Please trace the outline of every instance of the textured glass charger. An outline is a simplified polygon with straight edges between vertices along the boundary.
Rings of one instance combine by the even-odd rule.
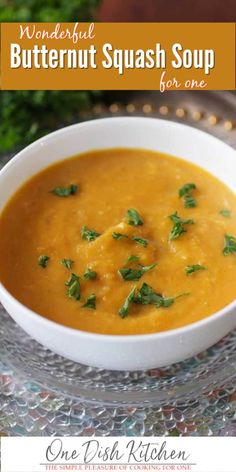
[[[56,355],[39,344],[22,331],[11,319],[0,305],[0,433],[16,435],[163,435],[236,435],[236,330],[208,350],[184,362],[172,365],[162,369],[154,369],[144,372],[118,372],[101,370],[78,364]],[[164,113],[167,118],[181,120],[212,132],[236,146],[235,132],[229,124],[236,115],[235,94],[219,93],[198,94],[184,93],[161,95],[153,93],[139,94],[125,107],[121,107],[116,104],[109,110],[103,108],[94,110],[95,114],[126,113],[148,113],[157,117]]]

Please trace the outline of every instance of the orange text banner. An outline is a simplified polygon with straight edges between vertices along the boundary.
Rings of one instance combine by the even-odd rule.
[[[116,90],[169,90],[203,90],[235,90],[235,24],[230,23],[84,23],[1,23],[1,89],[6,90]]]

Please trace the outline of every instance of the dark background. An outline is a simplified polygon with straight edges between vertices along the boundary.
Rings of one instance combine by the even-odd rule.
[[[221,22],[236,21],[236,0],[148,0],[103,0],[101,4],[98,16],[101,21],[140,21],[153,22],[157,21],[164,22],[181,22],[185,21],[190,22]]]

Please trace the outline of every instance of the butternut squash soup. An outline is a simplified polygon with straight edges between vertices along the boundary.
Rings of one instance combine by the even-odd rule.
[[[236,293],[236,196],[222,183],[204,170],[183,160],[159,153],[138,149],[113,149],[95,151],[70,158],[45,169],[23,185],[9,201],[0,217],[0,281],[20,302],[48,319],[73,328],[91,332],[110,334],[136,334],[153,333],[180,327],[195,322],[212,314],[234,300]]]

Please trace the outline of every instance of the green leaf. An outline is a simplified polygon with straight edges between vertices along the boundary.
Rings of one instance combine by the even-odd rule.
[[[43,268],[46,268],[50,259],[50,257],[46,255],[40,255],[38,259],[38,265]]]
[[[154,304],[154,305],[158,304],[158,305],[162,303],[163,298],[161,294],[154,291],[153,288],[146,283],[143,283],[142,287],[137,291],[137,295],[135,301],[137,303],[139,303],[143,305]]]
[[[182,234],[186,232],[186,230],[183,225],[182,223],[178,222],[179,223],[175,223],[171,231],[169,236],[169,240],[174,240],[180,237],[181,235]]]
[[[65,258],[61,260],[60,263],[66,268],[70,270],[71,269],[73,264],[74,264],[74,261],[70,259],[65,259]]]
[[[74,195],[77,191],[79,186],[72,184],[68,187],[57,187],[55,188],[50,192],[57,196],[65,198],[65,197],[69,197],[70,195]]]
[[[186,266],[185,271],[187,275],[190,275],[194,273],[202,270],[206,270],[207,268],[205,266],[198,264],[193,264],[195,265]]]
[[[130,305],[133,301],[134,303],[136,287],[134,287],[130,292],[125,300],[124,304],[122,306],[119,311],[119,316],[120,314],[121,318],[125,318],[129,313]]]
[[[177,212],[177,210],[175,213],[169,216],[169,217],[173,223],[178,223],[180,222],[182,224],[193,224],[194,222],[194,220],[192,219],[184,219],[179,216]]]
[[[226,218],[230,218],[231,216],[231,211],[228,209],[221,209],[219,213],[224,217]]]
[[[226,256],[230,254],[236,254],[236,237],[235,237],[231,235],[226,234],[225,237],[225,245],[223,250],[223,254]]]
[[[118,240],[128,238],[128,236],[124,234],[120,233],[113,232],[112,235],[113,239]]]
[[[186,232],[185,225],[194,224],[194,220],[192,219],[183,219],[178,215],[177,210],[175,213],[169,216],[169,217],[174,224],[169,236],[169,240],[173,240],[178,238],[182,234]]]
[[[140,258],[140,257],[135,255],[131,255],[127,258],[127,262],[125,263],[139,262]]]
[[[133,236],[135,237],[132,237],[133,242],[134,241],[138,244],[144,247],[147,247],[148,245],[148,240],[137,236]]]
[[[128,224],[133,226],[137,226],[145,224],[144,223],[142,218],[139,214],[137,210],[131,208],[127,210],[126,219]]]
[[[85,272],[84,274],[84,278],[87,280],[92,280],[96,279],[97,275],[97,272],[92,270],[88,267]]]
[[[73,298],[78,301],[79,299],[80,301],[81,292],[80,281],[79,276],[73,273],[72,273],[68,281],[65,282],[65,285],[68,287],[67,294],[69,298]]]
[[[81,230],[81,235],[82,239],[86,240],[90,242],[94,240],[101,235],[101,234],[96,231],[97,230],[87,228],[86,226],[83,226]]]
[[[125,281],[136,281],[140,279],[145,273],[153,269],[158,265],[156,264],[151,264],[153,265],[139,267],[141,268],[140,269],[124,268],[118,270],[118,272]]]
[[[185,208],[193,208],[197,206],[197,204],[196,200],[193,196],[189,195],[186,195],[184,198],[184,204]]]
[[[157,308],[164,307],[162,308],[167,308],[171,306],[177,298],[187,295],[189,295],[189,293],[183,293],[178,295],[174,297],[164,297],[162,294],[155,292],[153,288],[146,283],[143,283],[142,288],[137,291],[137,295],[135,299],[135,302],[143,305],[147,305],[149,304],[153,305]]]
[[[86,303],[83,305],[82,306],[83,308],[96,309],[96,296],[95,294],[91,294],[87,299]]]
[[[184,185],[179,189],[179,196],[180,198],[184,198],[184,204],[185,208],[193,208],[197,206],[197,203],[195,199],[192,195],[192,191],[197,188],[195,184],[193,183],[188,183]]]
[[[179,189],[179,197],[182,198],[184,196],[189,194],[189,192],[197,188],[195,184],[193,183],[188,183],[184,185]]]

